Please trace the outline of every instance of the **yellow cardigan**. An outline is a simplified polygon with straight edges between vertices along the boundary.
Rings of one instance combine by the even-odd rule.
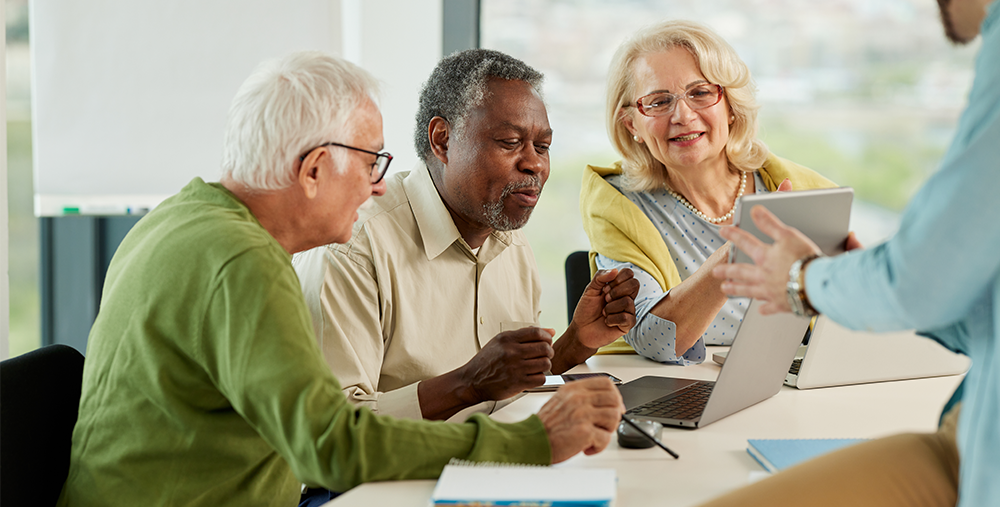
[[[607,182],[603,177],[622,173],[621,163],[617,162],[611,167],[587,166],[584,172],[580,200],[580,208],[584,229],[591,243],[590,262],[592,276],[596,269],[595,256],[599,253],[616,261],[630,262],[651,275],[666,291],[681,283],[679,273],[659,232],[645,214],[617,189]],[[790,180],[795,190],[837,187],[834,183],[810,169],[769,153],[759,172],[767,189],[773,192],[786,177]],[[620,337],[616,342],[602,348],[600,353],[634,353],[633,349]]]

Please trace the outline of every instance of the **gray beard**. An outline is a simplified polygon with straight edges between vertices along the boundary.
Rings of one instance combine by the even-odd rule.
[[[519,189],[527,187],[541,187],[540,179],[537,176],[533,175],[520,182],[513,182],[504,187],[500,197],[497,201],[486,203],[483,204],[483,216],[487,225],[497,231],[509,231],[522,228],[528,221],[533,210],[528,210],[521,220],[515,222],[504,213],[504,202],[506,198]]]

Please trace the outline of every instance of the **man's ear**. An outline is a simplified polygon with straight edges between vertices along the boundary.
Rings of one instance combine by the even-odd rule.
[[[431,149],[435,157],[443,164],[447,165],[448,161],[448,150],[450,138],[450,124],[446,119],[436,116],[429,121],[428,128],[428,137]]]
[[[323,176],[322,165],[331,163],[331,159],[329,150],[322,148],[318,148],[309,153],[301,163],[298,170],[297,177],[297,182],[300,187],[307,198],[314,199],[319,192],[320,180]]]

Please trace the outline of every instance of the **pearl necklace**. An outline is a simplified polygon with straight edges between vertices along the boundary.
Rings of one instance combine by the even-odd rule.
[[[723,222],[733,216],[740,198],[744,193],[747,175],[745,171],[741,171],[741,180],[739,189],[736,195],[732,209],[723,216],[716,218],[709,217],[699,210],[684,197],[671,189],[667,189],[670,194],[693,213],[704,220],[713,224],[717,224]]]

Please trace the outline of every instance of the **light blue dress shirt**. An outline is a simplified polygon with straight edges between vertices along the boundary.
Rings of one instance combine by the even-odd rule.
[[[930,178],[904,211],[899,232],[887,242],[873,249],[817,260],[810,264],[806,276],[807,295],[815,308],[838,322],[851,328],[881,331],[915,328],[951,349],[971,356],[972,364],[960,392],[962,404],[957,438],[961,460],[959,495],[959,506],[1000,505],[1000,312],[1000,18],[1000,1],[992,2],[982,27],[983,45],[976,61],[974,81],[967,110],[962,113],[954,140],[937,173]]]

